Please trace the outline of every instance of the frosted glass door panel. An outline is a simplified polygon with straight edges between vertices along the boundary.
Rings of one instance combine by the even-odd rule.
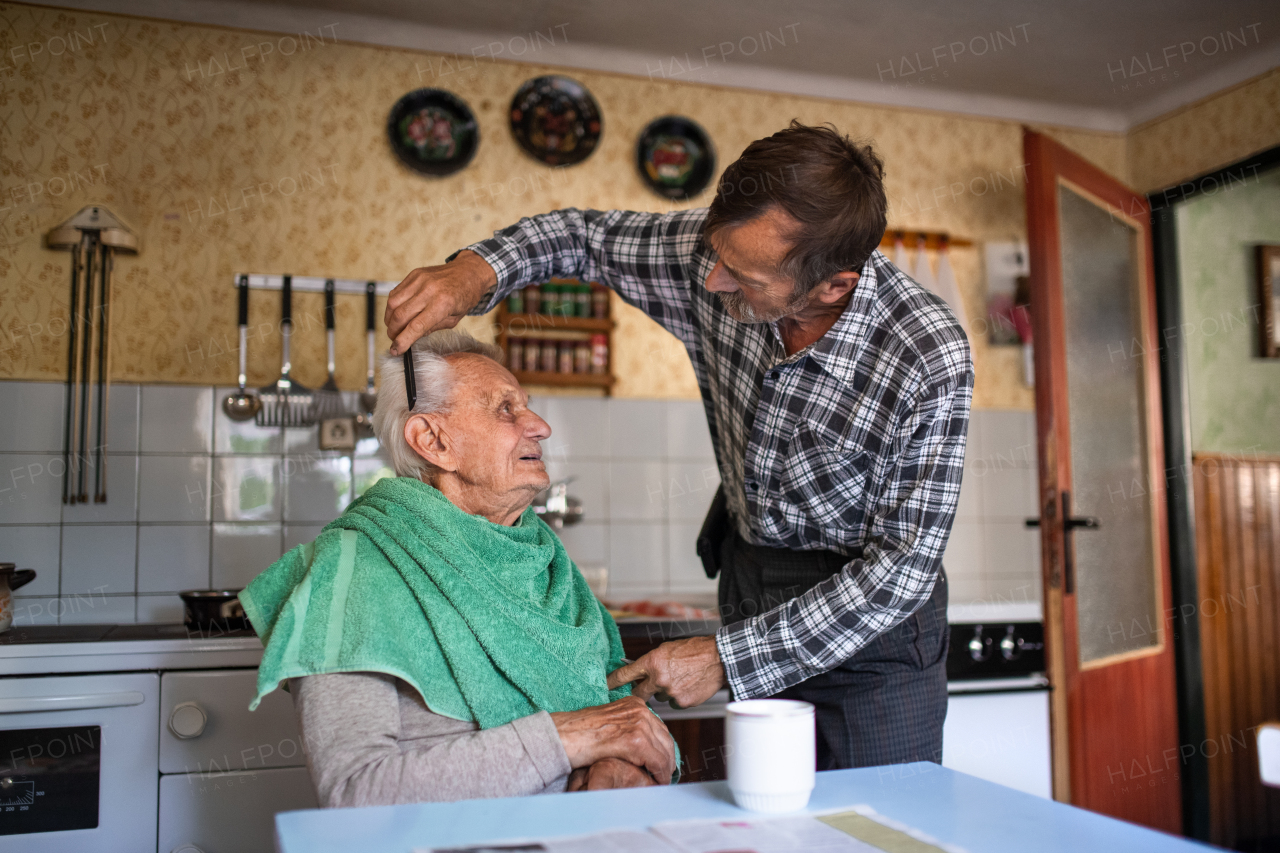
[[[1150,506],[1151,478],[1148,471],[1143,405],[1145,400],[1142,320],[1139,305],[1135,230],[1105,209],[1060,184],[1058,193],[1063,271],[1063,294],[1072,474],[1072,515],[1098,517],[1101,529],[1077,529],[1073,532],[1075,584],[1081,664],[1158,645],[1159,617]]]

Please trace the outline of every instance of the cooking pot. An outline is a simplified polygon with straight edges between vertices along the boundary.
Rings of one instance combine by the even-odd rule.
[[[8,631],[12,627],[13,609],[12,591],[32,581],[36,576],[36,572],[31,569],[16,570],[16,563],[0,563],[0,632]]]
[[[209,630],[232,631],[245,629],[250,626],[238,598],[239,589],[234,590],[189,590],[178,593],[184,602],[184,624],[190,630]]]

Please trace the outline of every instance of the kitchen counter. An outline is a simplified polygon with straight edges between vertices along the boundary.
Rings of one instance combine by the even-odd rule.
[[[22,626],[0,635],[0,676],[65,673],[257,667],[264,647],[253,631],[211,632],[188,631],[182,624],[144,624],[113,625]]]
[[[544,838],[623,829],[643,830],[661,821],[703,818],[766,818],[735,807],[725,781],[672,786],[413,805],[287,812],[276,816],[278,850],[282,853],[321,853],[360,850],[364,853],[388,853],[520,838]],[[821,772],[807,812],[831,811],[866,804],[877,812],[972,853],[1034,849],[1040,853],[1076,853],[1082,850],[1121,850],[1131,853],[1209,850],[1205,846],[1008,788],[928,763],[921,763]]]
[[[190,631],[181,624],[142,623],[138,624],[99,624],[44,626],[18,626],[0,636],[0,676],[40,674],[238,667],[257,667],[264,647],[253,630],[223,631]],[[646,649],[670,639],[711,634],[719,627],[719,621],[645,618],[620,620],[619,631],[628,648]]]

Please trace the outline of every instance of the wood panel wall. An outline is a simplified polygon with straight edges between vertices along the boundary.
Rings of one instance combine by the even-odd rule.
[[[1273,849],[1280,840],[1280,789],[1264,787],[1259,780],[1255,728],[1263,722],[1280,720],[1280,459],[1244,455],[1194,454],[1195,502],[1199,590],[1196,616],[1200,624],[1206,711],[1206,740],[1201,744],[1183,744],[1183,750],[1198,749],[1208,759],[1212,841],[1241,850]],[[1191,618],[1179,612],[1172,619]]]

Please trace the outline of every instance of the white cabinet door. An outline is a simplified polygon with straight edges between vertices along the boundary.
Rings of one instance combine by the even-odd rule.
[[[1052,793],[1048,690],[1037,691],[950,695],[944,729],[942,766],[1049,799]]]
[[[256,691],[257,670],[251,669],[198,672],[165,672],[161,679],[160,768],[161,773],[205,773],[305,765],[305,760],[291,696],[278,690],[266,696],[255,711],[249,712],[248,706]]]
[[[211,774],[181,774],[162,776],[160,782],[159,853],[197,853],[272,853],[274,849],[274,817],[278,812],[317,808],[315,794],[305,767]]]

